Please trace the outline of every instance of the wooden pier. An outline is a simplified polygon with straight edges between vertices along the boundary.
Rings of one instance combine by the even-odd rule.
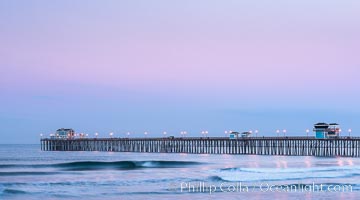
[[[209,137],[197,138],[185,137],[183,138],[87,138],[65,139],[51,139],[47,138],[41,139],[41,150],[46,151],[101,151],[124,152],[170,153],[208,154],[235,154],[258,155],[272,155],[295,156],[322,156],[326,157],[333,156],[360,157],[360,138],[351,138],[347,137],[332,139],[316,139],[313,137],[258,137],[231,139],[223,137]]]

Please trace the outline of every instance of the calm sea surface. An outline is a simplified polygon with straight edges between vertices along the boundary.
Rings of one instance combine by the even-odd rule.
[[[238,199],[242,198],[255,199],[360,199],[360,158],[348,158],[294,157],[272,156],[242,155],[209,155],[175,154],[135,153],[103,152],[42,152],[39,145],[0,145],[0,199],[142,199]]]

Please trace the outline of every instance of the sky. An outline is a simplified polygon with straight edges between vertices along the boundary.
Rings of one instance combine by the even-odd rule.
[[[168,135],[180,136],[180,131],[188,131],[188,136],[198,137],[203,130],[207,130],[210,136],[224,136],[224,130],[248,131],[258,129],[260,136],[275,136],[277,129],[286,129],[288,135],[302,135],[317,122],[339,122],[345,135],[350,127],[353,135],[360,136],[359,78],[360,70],[360,0],[337,1],[333,0],[277,0],[273,1],[233,0],[151,0],[88,0],[54,0],[0,0],[0,143],[39,143],[40,134],[48,135],[63,127],[86,133],[92,137],[96,131],[104,138],[114,131],[115,137],[124,137],[128,131],[132,137],[142,137],[147,130],[149,137],[161,136],[163,131],[167,131]]]

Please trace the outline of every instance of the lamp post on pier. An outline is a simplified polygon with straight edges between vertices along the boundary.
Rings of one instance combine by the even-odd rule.
[[[308,129],[306,129],[306,134],[308,138],[309,134],[310,130]]]
[[[277,131],[276,129],[277,137],[279,137],[280,130],[278,129]]]
[[[351,137],[351,135],[352,129],[348,129],[349,137]]]

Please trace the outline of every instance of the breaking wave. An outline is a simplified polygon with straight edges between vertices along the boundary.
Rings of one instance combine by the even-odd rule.
[[[355,166],[344,166],[340,167],[324,167],[302,168],[226,168],[212,171],[216,174],[211,178],[215,180],[228,181],[241,181],[245,182],[258,181],[275,181],[298,180],[303,180],[317,178],[344,178],[351,177],[360,176],[360,168]]]
[[[24,165],[18,164],[20,165],[0,165],[0,168],[59,168],[66,171],[81,171],[94,170],[111,169],[126,170],[142,168],[176,168],[187,167],[185,166],[200,164],[199,162],[179,161],[116,161],[112,162],[94,161],[79,161],[75,162],[71,162],[51,164]],[[26,175],[27,172],[0,172],[0,175],[2,175],[10,173],[14,173],[14,175],[19,174]],[[36,173],[32,175],[41,175],[42,172],[28,172],[31,173]]]
[[[129,169],[146,168],[177,168],[184,167],[190,165],[199,164],[195,162],[175,161],[121,161],[109,162],[87,161],[82,161],[80,162],[75,162],[65,163],[55,164],[54,167],[58,167],[63,168],[66,170],[83,171],[90,170],[113,169],[125,170]]]

